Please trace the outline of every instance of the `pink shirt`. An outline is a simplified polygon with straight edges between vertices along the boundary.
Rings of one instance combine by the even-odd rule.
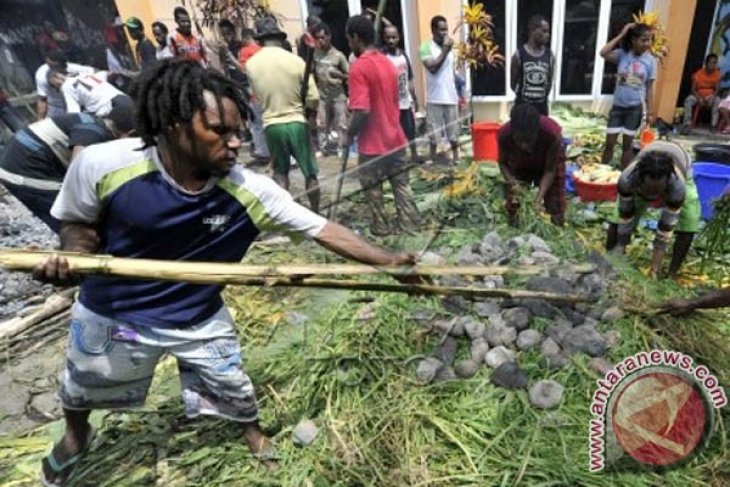
[[[349,110],[361,110],[370,112],[365,126],[358,136],[358,149],[360,154],[369,156],[386,154],[405,147],[407,140],[400,125],[400,118],[398,77],[394,66],[386,56],[376,50],[369,50],[360,55],[351,66],[349,76]]]

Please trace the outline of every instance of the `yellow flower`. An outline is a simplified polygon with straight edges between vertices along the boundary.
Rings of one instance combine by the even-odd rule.
[[[483,4],[479,3],[476,3],[471,5],[467,5],[464,10],[464,22],[469,25],[473,25],[478,24],[482,17],[484,13],[483,8]]]
[[[642,11],[637,15],[633,15],[633,20],[637,23],[648,25],[650,27],[655,27],[659,23],[659,19],[658,12],[652,11],[647,13]]]
[[[494,38],[492,16],[485,11],[482,3],[471,3],[464,8],[463,16],[457,24],[454,33],[465,25],[469,26],[468,33],[467,44],[459,43],[456,47],[456,55],[460,63],[467,63],[473,67],[480,65],[502,63],[503,57],[498,52],[499,46],[494,42]]]
[[[470,37],[474,39],[480,39],[486,36],[487,35],[487,31],[481,26],[477,26],[473,27],[470,33]]]

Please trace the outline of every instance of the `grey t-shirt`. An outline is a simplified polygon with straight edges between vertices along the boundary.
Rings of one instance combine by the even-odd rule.
[[[342,101],[346,99],[345,89],[343,80],[332,76],[332,71],[338,71],[343,74],[347,74],[349,70],[349,65],[344,54],[332,46],[328,51],[325,52],[319,49],[315,50],[314,58],[317,77],[317,85],[320,93],[320,97],[324,100],[329,100]]]
[[[659,152],[669,156],[674,164],[674,172],[669,179],[666,192],[662,196],[663,206],[658,228],[663,229],[665,235],[670,235],[677,223],[682,206],[685,200],[687,179],[692,177],[691,170],[691,158],[683,148],[675,143],[663,141],[656,141],[640,151],[636,158],[622,173],[618,183],[619,199],[619,221],[618,234],[625,237],[632,233],[634,227],[635,205],[635,198],[639,197],[639,175],[637,170],[638,162],[644,155],[654,152]]]
[[[614,97],[614,106],[625,107],[632,107],[641,105],[646,95],[646,88],[649,81],[656,79],[656,59],[649,51],[638,57],[630,51],[628,52],[618,48],[611,53],[618,56],[617,79]]]

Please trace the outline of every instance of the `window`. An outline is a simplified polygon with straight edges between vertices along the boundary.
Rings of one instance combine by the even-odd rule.
[[[517,12],[517,46],[520,46],[527,42],[528,36],[527,25],[530,18],[535,15],[542,15],[547,21],[550,26],[552,36],[556,32],[552,22],[553,4],[553,0],[519,0]]]
[[[612,0],[607,42],[612,39],[620,33],[625,24],[633,21],[632,15],[640,13],[644,8],[644,0]],[[606,62],[604,67],[601,93],[605,95],[612,95],[614,91],[616,82],[615,75],[617,70],[617,66],[610,62]]]
[[[488,66],[471,69],[472,94],[475,96],[506,96],[506,65],[507,59],[504,66]],[[506,53],[506,10],[505,1],[490,1],[488,2],[481,1],[485,6],[486,12],[493,16],[495,40],[500,47],[500,52],[506,57],[511,56],[511,53]]]
[[[596,44],[600,7],[600,0],[566,0],[562,46],[562,56],[560,90],[560,95],[590,95],[592,91],[596,52]]]

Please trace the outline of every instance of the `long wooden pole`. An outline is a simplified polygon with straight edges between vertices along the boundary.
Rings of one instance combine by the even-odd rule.
[[[439,286],[428,284],[415,284],[381,283],[347,280],[340,280],[309,278],[296,279],[292,278],[246,278],[236,280],[235,284],[272,287],[307,287],[361,291],[373,291],[403,293],[418,295],[452,295],[470,297],[524,299],[539,299],[549,301],[574,302],[584,302],[596,300],[587,296],[575,294],[562,294],[547,292],[529,291],[505,289],[492,289],[473,287],[445,286]]]
[[[572,302],[591,301],[588,297],[582,295],[502,289],[488,289],[477,287],[453,287],[418,284],[379,283],[347,280],[312,278],[311,275],[339,274],[359,275],[383,272],[396,276],[427,276],[449,273],[453,275],[494,275],[496,268],[476,267],[471,268],[438,266],[384,267],[345,265],[323,265],[311,264],[281,268],[268,266],[256,266],[201,262],[190,262],[121,258],[71,253],[28,250],[0,250],[0,264],[10,269],[29,271],[53,254],[68,258],[70,267],[77,273],[150,280],[180,281],[198,284],[233,285],[250,285],[280,287],[308,287],[437,295],[454,295],[476,297],[525,298]],[[507,273],[515,269],[504,267],[498,270]],[[589,271],[586,267],[577,270]]]
[[[15,270],[30,270],[50,256],[55,255],[66,257],[74,271],[80,274],[90,274],[113,275],[121,277],[144,278],[166,280],[176,280],[199,283],[226,284],[235,284],[237,279],[258,278],[299,278],[309,276],[336,275],[364,275],[383,274],[403,276],[484,276],[512,274],[517,275],[537,275],[556,269],[579,274],[592,272],[596,268],[591,264],[548,266],[463,266],[449,265],[375,266],[359,264],[294,264],[281,266],[275,265],[253,265],[233,263],[219,263],[121,258],[111,256],[37,250],[0,249],[0,266]]]
[[[347,169],[350,147],[343,147],[341,155],[341,166],[337,181],[336,188],[335,198],[329,209],[328,219],[332,221],[337,221],[337,208],[340,201],[345,175]]]
[[[379,2],[374,22],[375,34],[375,38],[379,40],[381,33],[382,35],[381,28],[381,20],[383,17],[387,4],[387,0],[379,0]]]

